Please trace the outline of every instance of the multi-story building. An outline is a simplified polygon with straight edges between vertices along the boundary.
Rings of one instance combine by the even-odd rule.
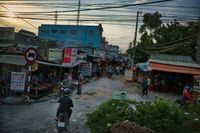
[[[119,46],[118,45],[114,45],[110,44],[112,45],[107,45],[106,51],[107,51],[106,55],[107,59],[112,60],[120,61],[118,60],[120,60],[119,53]]]
[[[25,30],[21,29],[23,30],[21,30],[16,33],[15,34],[15,42],[21,44],[30,45],[34,45],[36,40],[36,36],[35,33]]]
[[[6,40],[14,40],[14,27],[0,27],[0,39],[1,41]]]
[[[39,27],[38,35],[39,39],[50,41],[55,41],[57,45],[59,45],[63,47],[70,47],[85,46],[94,47],[92,48],[100,49],[102,44],[102,35],[103,29],[100,23],[98,26],[74,25],[58,25],[44,24]]]
[[[111,45],[113,44],[107,46],[107,51],[111,52],[112,53],[119,53],[119,46],[117,45]]]

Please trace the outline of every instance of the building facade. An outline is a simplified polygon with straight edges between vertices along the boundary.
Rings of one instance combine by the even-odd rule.
[[[95,26],[76,25],[52,25],[44,24],[39,27],[38,35],[39,39],[50,41],[55,41],[57,45],[58,45],[62,47],[71,47],[84,46],[88,46],[93,47],[98,49],[101,48],[102,42],[102,34],[103,30],[101,25]]]
[[[21,29],[23,30],[21,30],[16,33],[15,34],[15,42],[21,44],[30,45],[34,45],[35,43],[36,37],[35,33],[25,30]]]
[[[14,40],[14,27],[0,27],[0,40]]]

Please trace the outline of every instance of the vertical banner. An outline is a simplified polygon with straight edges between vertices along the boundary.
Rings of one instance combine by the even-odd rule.
[[[24,72],[11,72],[11,90],[15,92],[24,92],[25,87],[25,83],[26,75]]]
[[[67,64],[65,65],[70,64],[76,64],[77,62],[77,49],[69,48],[64,48],[63,53],[63,59],[62,64]]]

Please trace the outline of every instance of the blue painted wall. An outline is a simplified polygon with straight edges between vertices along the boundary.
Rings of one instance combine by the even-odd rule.
[[[72,25],[48,25],[44,24],[46,25],[41,25],[39,28],[38,35],[40,39],[48,40],[52,40],[57,42],[59,44],[64,44],[64,47],[70,47],[79,45],[84,46],[91,46],[95,48],[100,48],[101,44],[102,35],[100,31],[98,26]]]

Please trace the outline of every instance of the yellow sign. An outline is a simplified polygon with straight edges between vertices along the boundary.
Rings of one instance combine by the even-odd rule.
[[[38,70],[38,63],[35,63],[31,65],[31,71],[35,71]]]

